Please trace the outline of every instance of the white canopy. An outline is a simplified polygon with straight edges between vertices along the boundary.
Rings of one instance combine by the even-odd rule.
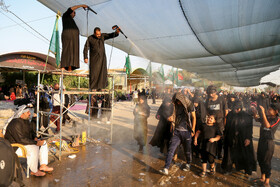
[[[99,14],[96,15],[89,11],[88,28],[87,25],[87,14],[83,9],[77,10],[75,20],[80,30],[81,35],[87,36],[92,34],[94,27],[99,26],[103,32],[112,32],[112,25],[118,25],[128,37],[128,39],[121,35],[114,40],[114,46],[130,54],[143,57],[155,62],[166,64],[195,72],[202,76],[211,80],[219,80],[235,86],[252,86],[259,85],[260,78],[280,68],[280,0],[274,0],[158,0],[42,0],[38,0],[42,3],[54,11],[66,12],[67,8],[79,4],[87,4]],[[112,45],[112,40],[107,43]]]

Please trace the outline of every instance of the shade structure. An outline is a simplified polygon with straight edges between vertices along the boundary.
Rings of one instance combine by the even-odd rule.
[[[96,15],[89,11],[87,21],[87,12],[82,9],[76,11],[76,15],[75,20],[80,30],[80,34],[84,36],[92,34],[93,29],[97,26],[101,28],[103,32],[112,32],[112,26],[117,24],[129,38],[127,39],[122,35],[114,40],[114,45],[111,40],[106,43],[112,45],[130,54],[142,57],[152,61],[165,64],[195,72],[203,77],[213,80],[220,80],[235,86],[254,86],[259,85],[260,78],[279,68],[280,64],[280,0],[274,0],[157,0],[55,0],[38,0],[55,12],[65,12],[68,7],[79,4],[87,4],[99,14]]]

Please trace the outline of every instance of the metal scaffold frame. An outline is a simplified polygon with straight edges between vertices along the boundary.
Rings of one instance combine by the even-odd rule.
[[[110,119],[111,123],[110,134],[110,142],[108,143],[112,144],[113,142],[113,120],[114,112],[113,108],[114,102],[114,75],[109,75],[107,76],[112,78],[112,88],[104,91],[80,91],[82,90],[74,91],[64,91],[63,88],[63,81],[64,75],[69,76],[87,77],[90,75],[86,74],[82,74],[74,73],[59,71],[55,70],[57,71],[38,71],[37,90],[37,107],[36,105],[37,110],[36,129],[36,134],[39,135],[51,136],[47,133],[43,133],[50,128],[50,126],[55,123],[54,122],[59,119],[60,121],[60,128],[59,135],[52,135],[52,136],[59,137],[59,160],[61,160],[62,146],[62,124],[63,114],[68,111],[73,115],[77,117],[70,109],[79,99],[72,104],[69,108],[65,107],[63,103],[63,99],[60,99],[60,113],[58,114],[53,113],[49,112],[40,111],[39,102],[40,104],[40,93],[47,93],[44,89],[40,88],[40,80],[41,74],[49,74],[60,75],[60,86],[59,91],[53,92],[51,93],[58,93],[60,94],[60,98],[64,98],[63,96],[66,94],[88,94],[89,103],[88,104],[89,108],[88,117],[88,128],[87,137],[90,138],[90,133],[91,127],[90,129],[91,121],[90,123],[91,117],[91,109],[97,107],[91,107],[91,95],[94,94],[112,94],[111,99],[111,108],[104,108],[98,107],[98,109],[105,110],[111,110]],[[43,132],[39,130],[40,125],[39,123],[40,115],[38,114],[45,115],[54,115],[58,116],[54,121],[50,122],[44,132]],[[65,110],[63,113],[63,108],[65,108]],[[48,93],[47,94],[50,96]]]

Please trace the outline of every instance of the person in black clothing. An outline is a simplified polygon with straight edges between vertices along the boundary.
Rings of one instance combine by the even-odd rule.
[[[142,88],[142,89],[141,93],[140,91],[138,95],[143,96],[145,96],[147,99],[146,94],[145,88]]]
[[[271,173],[271,162],[274,152],[275,145],[274,141],[275,137],[275,133],[279,125],[280,121],[279,114],[280,108],[279,104],[271,104],[267,111],[267,115],[263,106],[259,105],[259,106],[261,113],[259,113],[260,117],[261,118],[256,118],[256,110],[255,113],[256,120],[257,120],[261,122],[260,132],[260,136],[258,144],[257,154],[257,158],[261,171],[261,177],[260,181],[265,184],[263,185],[266,186],[270,186],[269,184]]]
[[[270,102],[268,98],[269,97],[267,97],[265,92],[261,92],[261,95],[259,96],[257,101],[258,105],[262,106],[264,109],[266,114],[267,114],[269,106],[270,106]],[[258,112],[261,113],[261,112],[260,108]]]
[[[228,97],[228,101],[227,102],[228,106],[228,110],[231,111],[232,111],[234,107],[234,103],[236,102],[237,98],[234,94],[230,94]]]
[[[39,110],[41,111],[48,112],[48,113],[52,111],[53,107],[51,100],[51,97],[47,86],[43,86],[45,87],[43,88],[45,92],[41,92],[40,95]],[[40,124],[44,126],[46,129],[49,125],[50,119],[50,116],[47,114],[39,114],[40,116]],[[35,100],[34,112],[37,113],[37,100]]]
[[[86,8],[89,6],[85,5],[77,5],[67,9],[67,11],[63,14],[62,19],[63,30],[62,33],[61,37],[62,41],[62,47],[61,64],[61,68],[70,71],[77,69],[80,67],[79,62],[79,29],[76,24],[73,18],[74,18],[76,13],[75,10],[81,7]]]
[[[102,106],[101,106],[103,110],[102,111],[102,116],[106,117],[106,121],[107,119],[106,123],[108,124],[110,123],[111,111],[112,106],[111,105],[111,94],[104,94],[104,96],[102,100]]]
[[[181,92],[177,92],[173,97],[172,100],[175,106],[174,108],[173,115],[167,119],[172,122],[173,135],[171,138],[167,156],[165,161],[165,165],[163,169],[158,171],[164,175],[168,175],[168,170],[171,164],[175,151],[180,144],[182,144],[184,148],[184,151],[186,159],[186,164],[183,165],[183,170],[185,171],[189,171],[190,169],[190,165],[192,160],[191,149],[192,136],[194,135],[196,123],[195,109],[191,101],[184,96]]]
[[[70,98],[68,94],[65,94],[64,97],[64,101],[63,116],[62,124],[64,127],[66,120],[69,122],[71,122],[71,119],[69,115],[68,114],[68,110],[67,110],[70,106]]]
[[[8,100],[10,98],[4,94],[2,90],[2,87],[0,87],[0,100]]]
[[[94,30],[94,34],[88,37],[86,43],[85,43],[83,52],[84,56],[84,62],[88,64],[88,50],[90,50],[90,62],[89,66],[90,72],[90,89],[104,89],[107,85],[107,62],[105,50],[104,41],[118,36],[120,31],[119,28],[116,31],[109,34],[107,33],[101,33],[101,29],[97,26]]]
[[[137,98],[139,98],[139,102],[138,105],[137,103],[133,112],[135,118],[134,119],[134,137],[137,142],[139,146],[139,152],[142,152],[145,145],[146,145],[147,141],[147,136],[148,130],[147,123],[147,119],[150,115],[150,108],[148,104],[147,105],[147,100],[145,96],[142,95]]]
[[[196,93],[193,99],[193,103],[195,108],[196,120],[196,124],[195,133],[196,133],[202,124],[206,122],[206,112],[205,103],[203,101],[202,95],[200,93]],[[193,152],[198,159],[199,155],[199,147],[201,138],[199,137],[198,136],[197,142],[198,146],[194,146],[194,144],[192,144],[193,146]]]
[[[98,109],[98,96],[94,94],[92,94],[91,97],[91,102],[89,107],[89,101],[88,101],[85,113],[88,114],[89,112],[90,109],[90,114],[92,118],[93,116],[93,119],[97,119]]]
[[[248,93],[245,93],[242,100],[243,104],[243,106],[248,113],[250,109],[250,97]]]
[[[160,152],[162,153],[167,152],[169,146],[169,142],[172,136],[171,129],[171,123],[168,119],[173,113],[174,106],[171,99],[167,97],[163,101],[157,112],[156,117],[159,121],[156,129],[154,135],[151,140],[150,143],[152,146],[156,146],[160,148]]]
[[[206,101],[206,109],[208,114],[214,114],[216,117],[216,123],[219,127],[221,132],[223,132],[224,131],[225,121],[228,111],[228,108],[227,104],[223,98],[217,95],[217,91],[215,86],[211,85],[209,87],[208,85],[207,91],[208,97]],[[217,150],[217,155],[220,160],[222,157],[222,151],[223,143],[222,138],[221,138],[218,143]]]
[[[254,152],[252,137],[253,131],[253,119],[251,115],[244,111],[242,111],[242,105],[241,101],[236,101],[233,106],[233,110],[227,115],[226,124],[224,134],[224,155],[221,167],[226,172],[232,172],[232,165],[234,164],[237,171],[243,170],[244,168],[246,174],[251,175],[252,171],[256,171],[256,160]]]
[[[275,94],[271,96],[271,100],[270,103],[273,104],[279,104],[279,96],[278,96]]]
[[[207,120],[207,122],[202,124],[198,130],[195,135],[194,141],[194,145],[196,146],[198,145],[197,140],[200,134],[201,134],[201,144],[200,149],[201,147],[201,153],[202,167],[203,171],[200,174],[201,178],[206,176],[207,162],[208,161],[210,165],[210,174],[213,175],[215,174],[215,161],[217,146],[217,141],[220,139],[221,135],[220,128],[215,124],[216,120],[214,115],[208,115]]]

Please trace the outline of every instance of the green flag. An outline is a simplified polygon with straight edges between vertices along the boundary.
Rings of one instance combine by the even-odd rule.
[[[163,63],[159,69],[159,72],[161,76],[163,81],[164,81],[164,72]]]
[[[177,67],[175,75],[175,80],[177,86],[178,84],[178,69]]]
[[[151,61],[150,61],[146,69],[146,71],[151,79],[152,76],[152,70]]]
[[[173,85],[175,80],[174,68],[172,66],[172,79]]]
[[[175,77],[174,73],[174,69],[172,66],[172,68],[169,72],[167,78],[173,82],[174,84]]]
[[[129,77],[130,78],[131,69],[131,65],[129,55],[126,57],[125,69],[126,67],[126,73]]]
[[[58,67],[60,63],[60,50],[59,35],[60,37],[59,33],[58,24],[59,14],[58,16],[57,14],[56,19],[52,35],[50,43],[49,50],[51,52],[55,55],[56,59],[56,63]]]

